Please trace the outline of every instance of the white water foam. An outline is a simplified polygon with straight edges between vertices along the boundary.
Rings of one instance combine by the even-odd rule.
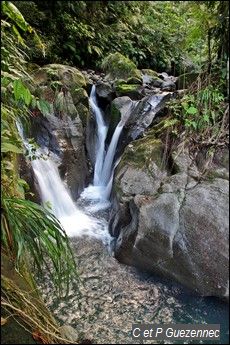
[[[39,186],[39,191],[44,207],[48,208],[51,206],[50,210],[57,218],[60,222],[66,233],[70,237],[87,235],[102,240],[104,244],[110,244],[111,237],[108,232],[107,223],[104,219],[99,220],[78,209],[73,201],[67,188],[64,184],[60,177],[56,163],[50,158],[46,157],[46,159],[42,159],[38,158],[31,161],[31,164]],[[22,127],[18,122],[17,126],[25,146],[30,152],[31,146],[28,141],[24,136]],[[44,154],[43,150],[38,150],[38,154]]]
[[[113,180],[114,170],[117,164],[114,165],[114,158],[116,151],[117,146],[123,127],[125,123],[124,119],[118,123],[111,140],[111,141],[106,154],[105,149],[105,142],[108,129],[104,121],[102,113],[97,103],[96,96],[96,90],[95,85],[93,85],[90,96],[90,104],[95,115],[97,126],[97,141],[95,153],[96,157],[95,167],[94,172],[94,180],[93,185],[89,185],[81,194],[81,198],[91,200],[94,204],[88,207],[89,211],[96,212],[108,208],[110,205],[109,199],[111,192]]]

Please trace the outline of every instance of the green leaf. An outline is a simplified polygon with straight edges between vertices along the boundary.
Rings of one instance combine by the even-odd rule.
[[[21,186],[26,190],[28,191],[29,190],[29,186],[27,182],[23,179],[19,178],[17,181],[17,183]]]
[[[16,101],[23,100],[26,105],[29,106],[31,102],[32,98],[32,96],[28,88],[22,83],[21,79],[18,79],[14,81],[13,86],[14,92],[14,96]]]
[[[48,210],[37,204],[25,199],[7,198],[4,197],[2,201],[3,215],[5,221],[3,222],[2,233],[3,246],[7,249],[11,242],[17,258],[16,265],[18,265],[24,254],[25,250],[29,251],[38,269],[41,271],[43,266],[50,275],[51,273],[51,278],[59,289],[64,288],[68,289],[71,277],[75,279],[77,275],[76,265],[73,253],[70,246],[68,238],[60,223]],[[50,264],[47,266],[47,255],[50,260]],[[10,231],[10,242],[8,227],[3,225],[8,224]]]
[[[45,117],[47,115],[50,114],[51,109],[50,108],[50,104],[46,101],[42,99],[37,101],[37,106],[38,108]]]
[[[31,94],[28,88],[24,88],[22,96],[26,105],[29,106],[31,102],[32,98]]]
[[[3,142],[1,146],[1,152],[7,152],[22,153],[23,151],[22,149],[10,143],[5,143]]]
[[[186,110],[187,113],[193,115],[197,113],[198,112],[197,108],[196,108],[192,106],[190,107]]]
[[[21,97],[21,95],[23,91],[24,86],[23,85],[20,79],[18,79],[14,81],[13,86],[15,100],[18,101]]]
[[[17,37],[19,43],[24,44],[24,40],[22,38],[20,34],[14,24],[12,27],[13,31]]]
[[[24,31],[27,31],[29,27],[28,23],[25,20],[21,13],[13,3],[9,1],[2,1],[2,7],[3,13],[4,13],[18,26]]]
[[[206,114],[204,115],[203,116],[203,120],[208,123],[209,121],[209,116],[210,115]]]

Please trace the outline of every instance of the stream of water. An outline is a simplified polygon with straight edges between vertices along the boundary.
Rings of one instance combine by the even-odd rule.
[[[225,304],[216,299],[204,298],[193,295],[181,287],[174,284],[163,282],[157,278],[144,273],[139,272],[134,268],[119,264],[107,249],[112,239],[108,232],[107,213],[106,209],[110,206],[109,198],[112,186],[114,170],[118,162],[114,162],[114,158],[118,141],[125,122],[120,122],[116,128],[107,150],[105,144],[108,128],[104,121],[102,113],[97,104],[95,89],[93,86],[90,97],[90,104],[94,112],[97,125],[97,144],[95,149],[96,159],[93,183],[85,189],[76,204],[71,198],[69,191],[60,177],[54,156],[46,156],[46,160],[37,158],[31,162],[39,187],[39,192],[44,205],[51,204],[52,211],[59,220],[71,240],[83,284],[78,287],[78,281],[73,282],[70,295],[62,299],[56,296],[49,278],[45,275],[39,283],[44,298],[47,304],[61,323],[69,324],[84,334],[86,338],[92,339],[94,343],[107,344],[129,344],[140,343],[131,339],[130,332],[133,323],[221,323],[221,343],[228,344],[228,310]],[[18,124],[19,132],[27,149],[30,150],[30,146],[23,134],[22,127]],[[206,343],[201,341],[196,343]]]

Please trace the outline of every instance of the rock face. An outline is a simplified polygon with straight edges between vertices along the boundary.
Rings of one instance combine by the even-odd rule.
[[[228,293],[228,212],[228,192],[229,184],[228,180],[222,177],[202,178],[196,164],[190,158],[187,152],[175,152],[172,158],[174,165],[174,173],[164,164],[162,144],[149,135],[130,144],[126,149],[116,172],[114,192],[115,196],[109,226],[111,234],[117,238],[115,249],[115,255],[121,262],[139,267],[145,270],[172,278],[205,296],[214,296],[227,297]]]
[[[164,107],[166,102],[172,97],[173,97],[173,93],[169,92],[164,92],[162,93],[154,94],[143,98],[139,101],[132,101],[129,97],[125,96],[114,99],[111,105],[110,120],[112,124],[112,129],[116,126],[120,120],[124,120],[125,124],[121,138],[120,146],[121,152],[127,144],[133,140],[141,136],[148,127],[152,124],[155,117],[158,116]]]
[[[85,89],[86,85],[85,79],[81,72],[75,68],[57,64],[41,67],[33,74],[33,78],[36,89],[42,98],[49,102],[51,106],[51,112],[44,117],[41,113],[32,120],[31,134],[42,148],[47,148],[52,152],[58,156],[60,160],[59,169],[61,177],[65,180],[71,192],[73,198],[76,199],[84,188],[89,176],[89,171],[85,151],[86,125],[88,121],[89,113],[88,95]]]

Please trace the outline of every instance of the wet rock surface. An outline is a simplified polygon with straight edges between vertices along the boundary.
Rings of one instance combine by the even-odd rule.
[[[39,146],[57,156],[58,160],[59,170],[61,177],[66,183],[69,188],[73,198],[76,199],[80,194],[88,181],[90,173],[85,150],[86,142],[86,125],[90,116],[88,95],[85,89],[87,85],[85,76],[76,68],[69,66],[58,64],[49,64],[38,69],[32,74],[33,82],[36,87],[36,92],[42,95],[40,96],[50,104],[50,112],[45,116],[38,111],[34,116],[32,123],[30,136],[34,137]]]

